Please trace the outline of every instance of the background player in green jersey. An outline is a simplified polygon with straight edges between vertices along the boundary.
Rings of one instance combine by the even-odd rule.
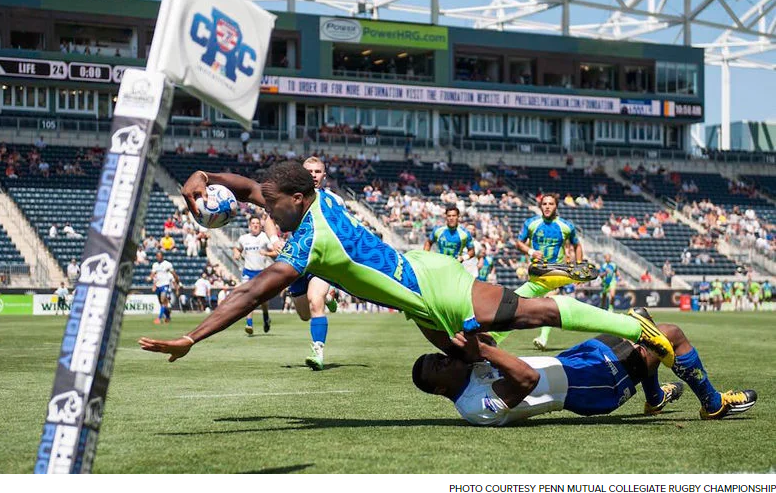
[[[316,190],[309,172],[296,162],[282,162],[269,167],[262,184],[234,173],[214,174],[198,171],[190,177],[181,191],[192,211],[197,214],[196,199],[206,196],[207,184],[220,184],[230,189],[239,201],[250,202],[263,207],[282,232],[293,232],[274,263],[253,279],[234,290],[216,310],[191,332],[174,340],[139,339],[139,343],[144,350],[170,354],[170,362],[185,355],[195,343],[225,329],[243,317],[257,305],[276,296],[299,277],[309,273],[331,282],[356,297],[403,311],[408,318],[415,322],[429,341],[448,354],[457,352],[450,338],[462,331],[471,333],[535,328],[547,325],[569,330],[602,332],[639,342],[654,351],[668,367],[674,364],[674,354],[671,344],[650,319],[632,311],[628,316],[609,313],[567,297],[526,299],[503,287],[478,281],[468,274],[460,263],[449,257],[425,251],[398,252],[362,225],[348,213],[344,206],[325,190]]]
[[[749,299],[753,305],[754,310],[758,312],[761,308],[762,296],[762,285],[755,280],[749,280],[748,291]]]
[[[616,294],[617,282],[619,278],[618,267],[615,263],[611,261],[611,255],[607,253],[604,256],[604,263],[601,265],[599,270],[602,282],[601,289],[601,309],[608,308],[609,311],[613,311],[614,302]]]
[[[583,259],[583,249],[576,233],[576,229],[573,223],[558,216],[558,196],[554,194],[545,194],[540,202],[541,214],[527,219],[524,223],[517,240],[517,248],[528,256],[531,262],[561,263],[574,260],[580,263]],[[544,296],[553,291],[545,286],[530,279],[515,291],[520,297],[531,298]],[[533,340],[534,346],[540,350],[546,349],[551,328],[543,326],[540,330],[540,335]],[[568,259],[566,255],[566,244],[571,246],[574,252],[574,259]],[[500,343],[509,334],[494,334],[494,339]],[[567,283],[572,283],[573,279],[569,279]]]
[[[723,283],[718,279],[711,283],[711,290],[710,295],[711,301],[716,311],[721,311],[721,307],[724,299],[723,288]]]
[[[733,288],[734,310],[737,311],[743,311],[743,306],[744,298],[746,290],[746,286],[744,282],[740,281],[733,282]]]
[[[460,225],[460,210],[456,207],[448,207],[445,212],[446,225],[437,227],[433,229],[424,245],[424,251],[431,251],[433,245],[436,244],[438,249],[438,253],[450,256],[461,262],[469,258],[474,258],[475,252],[472,235],[468,230]]]

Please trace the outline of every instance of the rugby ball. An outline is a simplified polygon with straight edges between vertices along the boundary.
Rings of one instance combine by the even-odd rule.
[[[225,186],[214,184],[207,187],[207,198],[196,198],[196,203],[198,211],[195,217],[198,223],[204,227],[209,229],[222,227],[229,223],[238,214],[238,204],[235,195]]]

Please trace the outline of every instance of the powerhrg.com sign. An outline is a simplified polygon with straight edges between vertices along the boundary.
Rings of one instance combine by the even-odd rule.
[[[411,48],[422,48],[436,50],[448,50],[448,28],[440,26],[430,26],[400,23],[371,21],[356,19],[348,19],[324,17],[319,20],[320,40],[326,41],[393,46]]]

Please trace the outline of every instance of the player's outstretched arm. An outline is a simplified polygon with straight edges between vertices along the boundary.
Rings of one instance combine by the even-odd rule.
[[[530,394],[539,382],[539,374],[525,362],[490,343],[482,334],[464,334],[460,331],[451,341],[457,347],[466,353],[470,360],[484,359],[488,361],[499,370],[503,378],[493,384],[493,388],[506,405],[511,408],[517,406],[524,398]]]
[[[279,262],[272,265],[250,281],[239,286],[219,305],[215,311],[200,324],[197,328],[181,338],[170,340],[156,340],[144,337],[138,341],[142,349],[149,351],[170,354],[170,362],[186,355],[192,346],[197,342],[225,329],[251,312],[262,303],[277,295],[299,277],[299,273],[287,263]]]
[[[231,190],[234,194],[237,200],[241,202],[247,202],[264,207],[265,202],[261,191],[261,187],[259,183],[249,178],[240,175],[228,173],[212,173],[199,170],[192,174],[181,189],[181,193],[186,201],[189,209],[194,214],[199,213],[196,204],[196,199],[207,195],[206,189],[209,184],[217,184],[222,185]]]

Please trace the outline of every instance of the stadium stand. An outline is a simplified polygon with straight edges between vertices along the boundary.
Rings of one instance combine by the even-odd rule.
[[[5,229],[0,224],[0,271],[7,267],[14,266],[18,268],[22,266],[26,266],[25,261],[19,250],[9,237]]]
[[[79,259],[82,253],[94,204],[102,157],[102,149],[86,150],[74,147],[48,146],[39,151],[32,146],[16,145],[12,151],[27,157],[19,160],[20,165],[23,161],[27,166],[15,166],[17,178],[11,178],[5,171],[0,179],[7,190],[64,270],[71,258]],[[158,238],[163,235],[164,222],[175,213],[176,207],[156,185],[151,194],[146,221],[146,233]],[[177,251],[165,252],[166,258],[172,262],[179,274],[184,285],[189,286],[197,279],[206,263],[206,257],[187,257],[180,233],[175,231]],[[154,252],[148,252],[150,263],[138,265],[134,272],[133,286],[149,286],[147,279]],[[39,154],[38,162],[56,163],[45,176],[38,167],[34,168],[35,154]],[[72,165],[79,171],[67,174]],[[67,225],[72,226],[72,232],[64,231]],[[9,165],[4,162],[6,171]],[[52,225],[55,230],[52,235]]]

